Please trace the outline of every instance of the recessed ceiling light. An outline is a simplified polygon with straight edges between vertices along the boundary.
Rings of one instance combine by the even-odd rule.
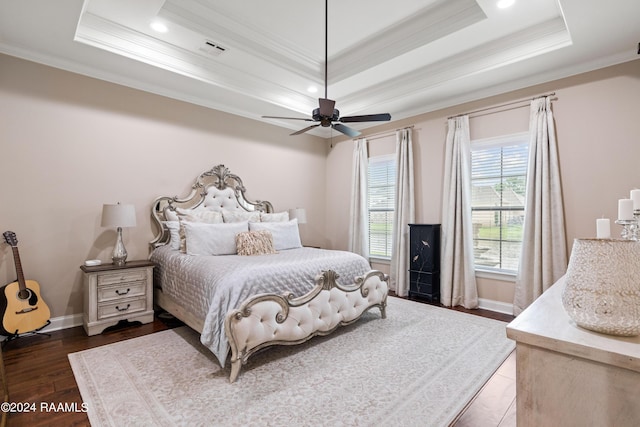
[[[315,93],[319,90],[318,89],[317,87],[312,85],[307,88],[307,91],[311,93]]]
[[[502,9],[507,8],[511,6],[515,3],[515,0],[498,0],[496,4],[498,8]]]
[[[168,27],[163,23],[159,21],[153,21],[150,25],[152,29],[156,31],[161,33],[165,33],[168,31]]]

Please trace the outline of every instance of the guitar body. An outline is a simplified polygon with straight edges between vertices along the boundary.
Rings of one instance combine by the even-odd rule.
[[[3,287],[0,299],[0,309],[3,313],[0,331],[3,335],[12,335],[25,333],[35,331],[47,325],[50,318],[50,309],[41,297],[40,292],[40,287],[37,281],[30,280],[25,280],[26,291],[24,299],[21,297],[19,281],[13,282]]]
[[[25,280],[18,250],[16,234],[11,231],[7,231],[2,234],[6,242],[12,248],[17,277],[17,281],[5,285],[0,291],[0,315],[2,319],[0,326],[0,335],[13,336],[36,331],[49,324],[50,310],[41,297],[39,284],[32,280]]]

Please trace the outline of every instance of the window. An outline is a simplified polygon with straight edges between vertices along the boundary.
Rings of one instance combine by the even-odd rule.
[[[528,133],[517,134],[471,142],[472,162],[471,182],[472,186],[472,212],[475,270],[485,270],[509,273],[514,273],[518,270],[522,241],[525,206],[526,177],[528,161]]]
[[[395,157],[392,155],[370,157],[368,167],[368,201],[369,223],[369,249],[370,257],[375,258],[390,259],[392,251],[392,234],[395,203]]]

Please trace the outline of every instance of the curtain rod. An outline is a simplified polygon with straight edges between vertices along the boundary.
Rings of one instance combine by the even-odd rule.
[[[534,98],[527,98],[507,103],[500,104],[493,106],[475,110],[469,112],[463,113],[448,117],[448,119],[459,117],[466,115],[470,115],[480,113],[487,111],[505,107],[529,101],[529,102],[536,99],[555,95],[555,92],[549,93],[533,97]],[[491,114],[490,112],[485,114]]]
[[[406,129],[413,129],[415,125],[412,125],[397,129],[393,130],[395,131],[388,130],[390,131],[384,131],[364,136],[359,137],[364,138],[368,140],[377,139],[381,138],[395,134],[395,132]],[[358,139],[360,138],[355,138]]]

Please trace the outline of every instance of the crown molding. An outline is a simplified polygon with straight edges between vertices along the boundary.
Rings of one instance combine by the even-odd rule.
[[[184,27],[200,33],[204,36],[224,43],[250,55],[271,63],[290,72],[309,80],[319,82],[323,81],[323,63],[315,59],[292,41],[281,38],[275,34],[245,25],[241,19],[226,15],[211,7],[210,3],[197,0],[167,0],[158,15]]]
[[[353,45],[331,58],[329,62],[329,80],[333,83],[347,78],[422,46],[486,19],[486,15],[474,0],[440,0],[440,1],[422,9],[409,17]]]
[[[132,29],[90,13],[84,13],[80,21],[75,36],[76,41],[185,76],[236,92],[240,94],[306,114],[316,102],[315,98],[303,95],[298,92],[257,77],[252,74],[230,66],[214,58],[209,58],[191,51],[148,36]]]
[[[340,101],[343,108],[350,111],[360,111],[364,108],[371,109],[382,104],[431,90],[452,81],[487,73],[510,64],[567,46],[571,44],[570,36],[562,19],[556,18],[499,39],[479,47],[473,48],[439,61],[424,66],[379,84],[374,87],[356,91],[342,97]],[[366,105],[360,100],[366,95]]]

